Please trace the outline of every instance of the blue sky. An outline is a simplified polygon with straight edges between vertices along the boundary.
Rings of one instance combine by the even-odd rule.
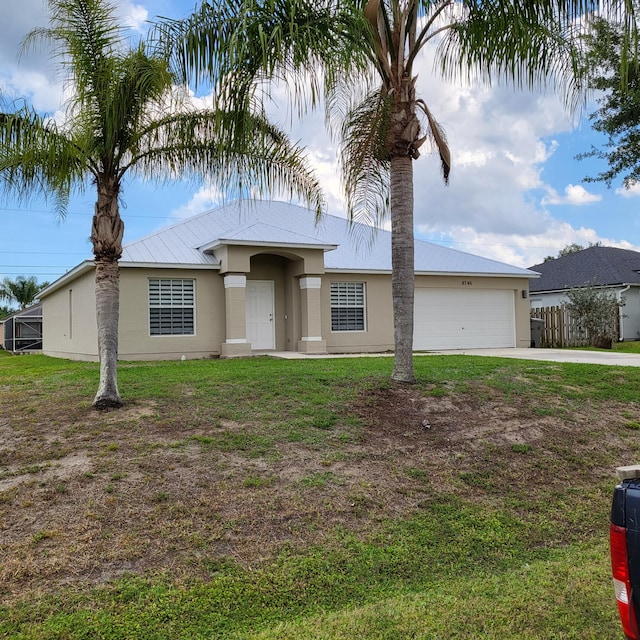
[[[618,184],[609,189],[601,183],[583,183],[583,178],[605,168],[595,160],[577,162],[574,155],[599,143],[584,114],[567,114],[559,96],[447,82],[434,76],[429,51],[420,59],[418,90],[446,131],[451,148],[453,167],[448,188],[442,184],[436,157],[427,153],[415,163],[415,213],[417,237],[519,266],[532,266],[572,242],[587,245],[591,242],[640,250],[640,190],[623,191]],[[72,201],[65,221],[59,221],[43,201],[33,201],[27,206],[5,199],[0,202],[0,278],[33,275],[50,282],[92,254],[89,237],[94,198],[90,190]],[[4,7],[0,30],[0,89],[6,96],[25,97],[39,110],[54,115],[62,103],[62,89],[46,50],[32,52],[19,58],[17,53],[20,40],[32,27],[47,24],[43,0],[23,0]],[[125,242],[134,240],[172,222],[215,206],[222,196],[217,185],[179,184],[159,186],[149,182],[129,182],[124,186],[122,216],[125,222]],[[342,216],[344,209],[336,158],[336,146],[325,132],[323,114],[314,112],[300,121],[285,118],[279,122],[307,147],[310,161],[325,186],[329,213]],[[122,16],[133,29],[144,29],[145,21],[157,16],[184,17],[194,8],[194,0],[117,0]],[[286,111],[275,103],[271,112],[278,121]]]

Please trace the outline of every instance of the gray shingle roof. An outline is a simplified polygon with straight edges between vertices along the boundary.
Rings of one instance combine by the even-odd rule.
[[[640,252],[610,247],[595,246],[529,268],[541,274],[539,280],[532,280],[530,284],[531,292],[553,291],[573,288],[587,285],[604,286],[627,284],[640,284]]]
[[[265,201],[245,202],[231,203],[185,220],[125,245],[121,263],[139,263],[171,265],[214,265],[218,263],[206,249],[223,243],[321,247],[325,248],[325,266],[327,270],[366,272],[370,271],[391,272],[391,233],[380,230],[373,233],[371,228],[361,224],[350,225],[344,218],[326,215],[316,224],[313,212],[301,207],[281,202]],[[535,277],[531,271],[427,242],[415,240],[416,273],[483,274],[518,277]]]

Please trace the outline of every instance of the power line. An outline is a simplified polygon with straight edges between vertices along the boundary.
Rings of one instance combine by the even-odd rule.
[[[34,251],[8,251],[0,250],[0,254],[4,254],[27,255],[62,255],[66,256],[79,255],[85,255],[85,252],[56,252]]]
[[[51,210],[8,208],[0,207],[0,212],[20,212],[24,213],[47,214],[51,215],[53,217],[62,218],[69,216],[92,216],[93,212],[66,212],[63,217]],[[168,215],[147,215],[125,214],[123,218],[128,219],[132,218],[141,219],[147,219],[151,220],[156,219],[166,219],[172,217]]]

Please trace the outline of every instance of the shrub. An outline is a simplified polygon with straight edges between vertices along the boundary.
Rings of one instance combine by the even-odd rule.
[[[592,346],[604,348],[611,348],[612,341],[619,339],[619,309],[624,305],[624,301],[619,301],[617,297],[613,292],[594,287],[582,287],[570,290],[567,295],[569,300],[566,306],[573,319],[586,334]]]

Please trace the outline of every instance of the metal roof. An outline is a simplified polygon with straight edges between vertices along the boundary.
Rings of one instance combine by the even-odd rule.
[[[148,265],[208,265],[214,268],[219,264],[210,251],[213,247],[225,244],[239,244],[318,248],[325,249],[325,268],[330,271],[391,272],[391,233],[384,230],[374,230],[369,226],[357,223],[351,224],[344,218],[326,215],[316,222],[314,213],[302,207],[282,202],[266,201],[237,201],[192,217],[125,245],[121,263],[144,263]],[[416,239],[415,246],[415,269],[417,273],[442,274],[488,275],[531,278],[537,275],[532,271]]]
[[[540,273],[541,277],[530,285],[531,292],[555,291],[584,286],[607,286],[633,284],[640,284],[640,252],[611,247],[594,246],[532,267],[532,270]]]

